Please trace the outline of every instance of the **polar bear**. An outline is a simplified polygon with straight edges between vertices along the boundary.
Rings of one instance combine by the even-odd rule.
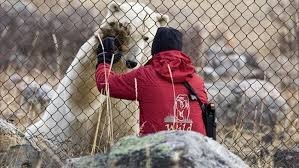
[[[150,55],[150,47],[153,39],[158,27],[165,26],[170,18],[166,15],[155,12],[144,4],[128,2],[121,3],[111,2],[108,6],[108,12],[97,32],[82,45],[75,58],[67,70],[65,77],[61,80],[54,96],[52,97],[51,102],[47,108],[45,113],[38,122],[28,127],[25,136],[32,137],[40,135],[50,140],[56,144],[66,149],[73,154],[80,154],[89,152],[94,139],[97,123],[99,121],[98,133],[100,142],[98,142],[98,150],[102,150],[109,147],[110,143],[125,135],[138,133],[138,110],[136,102],[114,99],[111,98],[112,113],[106,111],[105,96],[101,95],[97,89],[94,77],[96,62],[96,56],[95,51],[100,41],[97,35],[102,33],[102,31],[116,24],[129,26],[130,37],[128,46],[129,50],[125,53],[121,62],[113,66],[114,70],[120,72],[128,71],[131,68],[136,67],[146,62]]]

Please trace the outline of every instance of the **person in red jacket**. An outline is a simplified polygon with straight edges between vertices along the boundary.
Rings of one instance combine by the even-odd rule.
[[[192,86],[202,103],[208,103],[207,95],[203,79],[197,74],[189,56],[182,52],[182,33],[173,28],[161,27],[157,31],[152,44],[152,57],[146,65],[127,73],[117,74],[112,71],[108,74],[111,64],[113,53],[114,57],[113,63],[118,62],[122,56],[118,49],[120,45],[115,37],[108,37],[103,39],[103,48],[100,44],[97,50],[98,63],[96,73],[96,82],[99,90],[105,90],[106,84],[108,83],[110,96],[116,98],[132,100],[138,100],[140,108],[140,134],[143,135],[157,132],[163,130],[191,130],[206,135],[205,128],[202,116],[202,111],[197,101],[190,99],[190,93],[182,83],[186,81]]]

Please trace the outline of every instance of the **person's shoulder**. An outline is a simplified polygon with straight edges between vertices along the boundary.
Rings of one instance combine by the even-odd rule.
[[[193,78],[200,80],[204,80],[204,78],[199,74],[195,72],[194,71]]]
[[[140,67],[136,69],[138,75],[142,75],[146,73],[151,72],[153,69],[151,65],[144,65],[140,66]]]
[[[149,65],[143,65],[138,68],[140,72],[141,71],[146,71],[153,70],[153,68],[151,64],[147,64]]]
[[[196,73],[194,73],[191,80],[193,82],[196,84],[203,84],[204,82],[204,78],[198,74]]]

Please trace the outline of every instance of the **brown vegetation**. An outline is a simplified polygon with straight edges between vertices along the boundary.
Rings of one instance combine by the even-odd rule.
[[[288,4],[290,11],[283,11],[281,15],[274,13],[269,13],[270,6],[263,8],[264,15],[254,18],[248,9],[258,7],[254,11],[261,8],[250,3],[250,8],[244,8],[245,1],[236,3],[236,8],[229,12],[228,10],[234,1],[230,2],[222,0],[221,3],[225,4],[225,10],[219,7],[223,5],[215,2],[214,9],[208,1],[203,2],[189,1],[187,9],[178,14],[178,7],[171,7],[175,3],[187,4],[180,0],[176,2],[166,0],[161,6],[160,1],[151,2],[150,6],[154,6],[172,16],[172,21],[170,25],[179,25],[185,34],[185,50],[193,59],[197,66],[202,66],[202,54],[212,41],[208,41],[208,37],[220,33],[228,40],[237,52],[244,50],[253,53],[264,70],[274,84],[281,90],[282,94],[292,109],[275,128],[275,132],[268,131],[270,129],[261,128],[254,131],[246,131],[237,124],[227,129],[218,124],[218,141],[245,160],[254,167],[273,167],[273,155],[277,149],[290,148],[299,143],[299,131],[298,108],[299,95],[298,85],[294,84],[294,80],[298,77],[298,52],[295,45],[299,41],[295,39],[292,3],[288,1],[277,5],[276,10],[285,9]],[[14,9],[8,11],[1,6],[0,11],[1,16],[0,25],[0,105],[1,117],[8,119],[13,115],[19,119],[14,119],[15,124],[21,129],[35,121],[38,115],[31,111],[31,107],[21,108],[22,101],[21,97],[22,85],[35,81],[40,84],[49,83],[54,88],[61,78],[81,45],[90,35],[101,20],[102,16],[85,16],[86,9],[80,7],[73,16],[69,16],[67,10],[56,15],[48,14],[40,17],[25,10],[15,14]],[[10,78],[15,74],[19,74],[23,80],[16,83]],[[38,0],[35,3],[49,9]],[[207,5],[203,7],[198,7],[199,2]],[[209,23],[209,16],[216,16]],[[238,10],[244,10],[245,18]],[[183,16],[189,12],[190,16]],[[218,16],[215,11],[220,11]],[[262,20],[258,25],[258,19]],[[222,15],[227,15],[224,19]],[[279,31],[275,27],[279,27]],[[268,39],[263,41],[260,39]]]

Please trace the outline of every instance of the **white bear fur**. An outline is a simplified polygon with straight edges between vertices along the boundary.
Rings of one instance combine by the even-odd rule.
[[[135,60],[139,61],[139,65],[143,64],[150,56],[150,46],[158,27],[167,25],[168,20],[168,16],[154,12],[143,4],[137,3],[125,2],[121,4],[113,2],[108,7],[108,13],[97,32],[82,45],[75,58],[67,70],[65,77],[62,79],[46,111],[40,120],[27,128],[26,135],[29,137],[40,135],[50,140],[60,146],[64,146],[68,152],[72,151],[73,154],[85,153],[90,152],[91,146],[93,142],[98,119],[100,118],[97,148],[98,152],[104,150],[109,146],[111,142],[115,141],[121,137],[131,134],[137,134],[139,130],[138,117],[139,119],[138,111],[139,112],[136,102],[111,98],[111,113],[107,112],[106,107],[106,96],[100,94],[96,87],[95,79],[95,74],[96,56],[95,51],[100,41],[96,37],[97,34],[101,34],[101,28],[108,26],[108,22],[124,23],[129,23],[131,28],[130,49],[121,62],[113,66],[113,69],[119,71],[125,67],[124,60]],[[112,114],[112,124],[108,118],[108,114]],[[148,37],[148,42],[144,41],[144,37]],[[108,135],[110,131],[114,131],[112,135]],[[121,72],[128,71],[127,68]]]

